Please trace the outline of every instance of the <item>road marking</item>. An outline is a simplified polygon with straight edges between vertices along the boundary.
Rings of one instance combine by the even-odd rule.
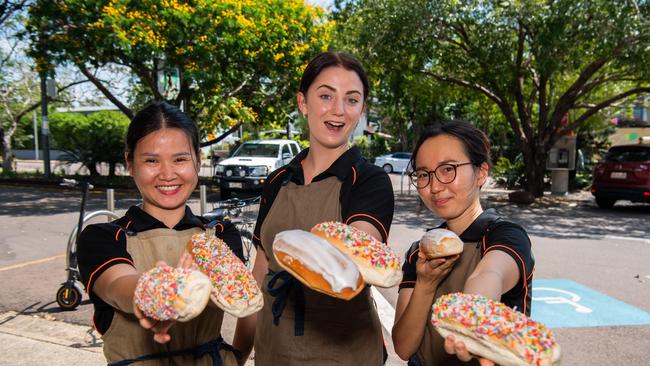
[[[388,334],[392,336],[392,328],[394,323],[395,315],[395,311],[391,304],[387,301],[385,297],[377,290],[375,286],[371,286],[371,291],[377,307],[377,311],[382,325]]]
[[[540,279],[533,280],[532,299],[532,318],[543,323],[550,328],[559,328],[633,325],[641,325],[650,324],[650,313],[611,297],[568,279]]]
[[[65,258],[66,254],[59,254],[61,255],[57,255],[49,257],[31,261],[17,264],[5,267],[0,268],[0,272],[24,267],[28,266],[42,263],[61,258]]]

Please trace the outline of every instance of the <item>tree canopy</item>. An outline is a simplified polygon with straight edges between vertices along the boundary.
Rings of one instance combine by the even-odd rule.
[[[115,111],[101,111],[87,115],[76,113],[53,113],[50,117],[50,121],[52,136],[58,148],[64,151],[69,156],[70,160],[80,162],[87,167],[92,176],[100,175],[97,169],[97,163],[109,163],[109,174],[114,176],[117,163],[124,162],[124,139],[130,120],[122,113]]]
[[[542,194],[545,165],[549,150],[560,137],[574,130],[600,111],[639,94],[650,92],[650,22],[650,1],[603,0],[593,1],[559,0],[553,1],[530,0],[514,1],[447,0],[437,1],[363,0],[347,5],[342,12],[348,19],[345,26],[351,40],[367,62],[386,70],[398,69],[458,87],[473,94],[480,94],[495,105],[512,130],[525,162],[526,189],[538,196]]]
[[[141,1],[111,0],[37,0],[30,9],[30,16],[27,24],[32,46],[32,54],[37,60],[42,71],[50,70],[55,63],[72,63],[97,86],[107,98],[129,117],[133,115],[132,108],[119,99],[94,72],[107,65],[119,65],[126,68],[136,76],[138,89],[151,99],[167,99],[181,106],[200,124],[204,131],[250,122],[284,120],[288,114],[301,70],[312,56],[326,47],[329,42],[329,25],[321,8],[305,4],[303,0],[231,0],[217,1],[145,0]],[[164,96],[159,89],[159,70],[177,68],[179,79],[178,91]]]

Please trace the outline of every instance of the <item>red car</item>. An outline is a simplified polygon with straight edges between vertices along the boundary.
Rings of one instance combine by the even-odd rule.
[[[650,144],[640,144],[633,145],[623,145],[611,147],[603,159],[595,166],[591,191],[595,198],[597,205],[602,208],[611,208],[617,200],[629,200],[633,202],[639,202],[650,203]]]

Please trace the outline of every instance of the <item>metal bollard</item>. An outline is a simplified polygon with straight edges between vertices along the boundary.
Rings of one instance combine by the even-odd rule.
[[[206,213],[207,199],[207,194],[206,187],[205,185],[201,185],[199,186],[200,190],[200,215],[202,216]]]
[[[110,188],[109,187],[106,191],[107,195],[107,210],[113,212],[115,212],[115,206],[114,189]],[[107,216],[107,218],[110,223],[111,218]]]

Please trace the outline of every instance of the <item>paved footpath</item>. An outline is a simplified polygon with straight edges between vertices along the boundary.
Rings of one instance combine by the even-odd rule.
[[[77,192],[54,189],[0,186],[0,315],[0,353],[3,357],[2,365],[67,365],[73,363],[81,365],[105,365],[101,350],[101,341],[90,325],[92,307],[87,298],[77,310],[68,312],[60,311],[54,300],[55,291],[65,279],[65,243],[70,230],[77,221],[78,197]],[[497,208],[503,213],[524,225],[530,232],[537,264],[535,279],[568,279],[628,304],[642,312],[650,313],[650,243],[649,206],[623,204],[611,210],[599,210],[588,193],[561,198],[545,197],[532,206],[509,205],[505,199],[506,191],[487,190],[484,206]],[[650,324],[553,328],[563,348],[563,365],[647,365],[650,358]],[[419,239],[424,229],[435,225],[437,221],[418,201],[414,194],[400,194],[399,176],[393,175],[396,194],[396,211],[389,239],[390,243],[401,256],[412,241]],[[375,296],[384,327],[384,338],[389,340],[397,293],[395,289],[381,289]],[[117,211],[121,212],[139,200],[130,193],[116,192]],[[89,203],[89,210],[105,208],[103,192],[94,192]],[[225,340],[231,340],[235,320],[227,315],[222,329]],[[405,365],[393,353],[388,340],[390,355],[387,365]],[[193,199],[190,206],[198,213],[198,200]]]

